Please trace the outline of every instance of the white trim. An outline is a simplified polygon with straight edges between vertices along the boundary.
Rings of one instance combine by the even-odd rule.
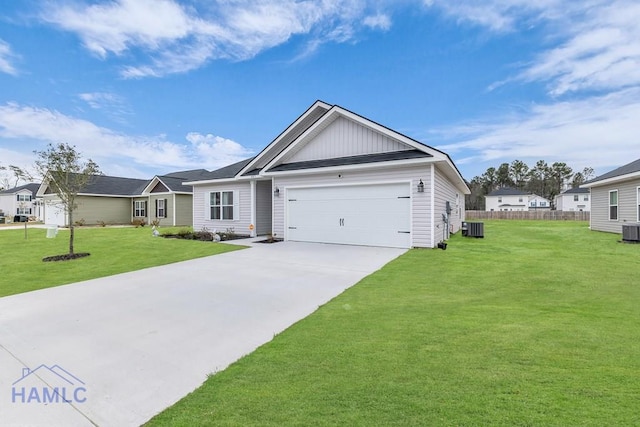
[[[205,185],[212,184],[238,182],[237,178],[233,177],[234,178],[213,179],[207,180],[195,181],[183,182],[182,185],[188,185],[192,186],[201,185]]]
[[[257,185],[256,184],[257,180],[251,180],[250,183],[250,224],[253,225],[253,229],[249,231],[251,237],[255,237],[256,235],[256,193],[256,189]]]
[[[608,207],[607,215],[608,221],[613,221],[617,222],[619,221],[620,213],[619,204],[620,206],[619,199],[620,195],[618,189],[608,190],[608,201],[607,205]],[[611,207],[613,207],[614,206],[617,208],[616,211],[616,219],[612,219],[611,216]],[[612,206],[611,201],[611,193],[612,193],[615,192],[616,194],[616,204]]]
[[[302,122],[311,114],[321,108],[325,110],[323,117],[329,112],[330,112],[333,106],[318,100],[282,132],[269,144],[252,160],[235,175],[240,176],[247,171],[252,170],[254,165],[260,161],[266,156],[270,149],[283,139],[284,137],[288,135],[290,130],[293,130],[296,126]]]
[[[609,178],[602,180],[590,183],[580,185],[580,188],[588,188],[606,185],[623,181],[629,180],[640,177],[640,171],[630,173]]]
[[[435,246],[435,233],[436,235],[435,226],[435,164],[432,163],[430,173],[430,205],[431,225],[430,223],[431,247],[434,248]]]
[[[636,189],[636,193],[637,199],[636,208],[637,222],[640,223],[640,187],[639,185]]]
[[[410,165],[431,164],[439,160],[432,157],[426,158],[410,159],[380,162],[346,165],[314,168],[285,171],[275,171],[265,172],[262,176],[268,177],[271,176],[286,176],[297,175],[316,174],[336,172],[347,170],[351,171],[373,169],[385,169],[390,167]]]
[[[176,226],[176,216],[177,212],[176,201],[176,195],[174,192],[173,197],[173,204],[172,208],[173,222],[173,226]]]

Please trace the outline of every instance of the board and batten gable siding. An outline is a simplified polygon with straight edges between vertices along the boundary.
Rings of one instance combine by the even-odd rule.
[[[446,177],[436,165],[435,170],[435,224],[441,226],[436,228],[436,241],[442,240],[442,229],[443,223],[442,218],[442,214],[446,214],[446,202],[450,202],[451,212],[449,218],[449,222],[452,227],[450,231],[455,233],[461,228],[465,210],[465,197]]]
[[[229,228],[233,228],[235,233],[241,235],[250,235],[249,227],[251,224],[251,189],[249,180],[240,182],[231,182],[216,184],[193,185],[193,226],[194,230],[198,231],[206,227],[210,231],[224,231]],[[237,207],[238,217],[233,220],[210,220],[210,191],[232,191],[236,192],[238,196]]]
[[[298,187],[310,187],[348,185],[369,185],[385,183],[394,183],[405,182],[411,188],[412,246],[417,247],[432,247],[431,238],[430,203],[430,165],[406,165],[408,166],[358,171],[336,172],[298,175],[294,176],[274,176],[274,183],[280,190],[280,197],[273,197],[273,223],[275,236],[279,238],[286,238],[285,228],[286,220],[285,208],[287,195],[287,188]],[[417,193],[417,185],[421,178],[425,186],[424,193]]]
[[[591,221],[590,225],[592,230],[616,233],[622,233],[622,225],[626,223],[638,223],[638,188],[640,185],[640,179],[631,180],[614,183],[603,186],[591,187]],[[609,192],[612,190],[618,190],[618,220],[609,220]]]
[[[131,198],[127,197],[110,197],[88,196],[78,196],[76,200],[77,207],[73,214],[73,221],[84,220],[86,225],[94,225],[100,222],[104,222],[108,224],[130,224],[132,212]]]
[[[286,163],[294,162],[327,159],[361,155],[410,150],[412,148],[344,117],[340,117],[323,130],[309,143],[303,146],[293,154],[287,156]]]

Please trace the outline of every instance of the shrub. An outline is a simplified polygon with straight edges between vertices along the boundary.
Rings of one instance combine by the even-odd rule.
[[[146,225],[146,221],[143,219],[136,218],[130,223],[133,225],[137,228],[139,227],[143,227]]]

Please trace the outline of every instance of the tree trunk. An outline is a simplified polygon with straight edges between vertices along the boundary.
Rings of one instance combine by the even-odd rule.
[[[68,213],[69,227],[70,231],[69,246],[69,255],[73,255],[74,253],[74,227],[75,229],[73,222],[73,210],[69,208]]]

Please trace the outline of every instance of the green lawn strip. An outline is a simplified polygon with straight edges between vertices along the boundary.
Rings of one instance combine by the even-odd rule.
[[[484,240],[453,236],[447,250],[412,250],[368,277],[252,353],[207,380],[203,386],[148,422],[152,425],[441,425],[566,426],[639,425],[640,415],[637,409],[640,392],[640,288],[637,276],[640,246],[617,243],[619,236],[589,231],[585,222],[486,221]]]
[[[150,228],[119,228],[81,227],[76,229],[75,252],[89,252],[91,256],[70,261],[43,262],[41,258],[68,253],[69,231],[61,229],[56,238],[46,238],[47,230],[39,228],[28,229],[27,239],[24,238],[24,230],[0,230],[0,248],[2,252],[0,259],[0,297],[45,288],[166,264],[222,253],[243,248],[235,245],[154,237]]]

